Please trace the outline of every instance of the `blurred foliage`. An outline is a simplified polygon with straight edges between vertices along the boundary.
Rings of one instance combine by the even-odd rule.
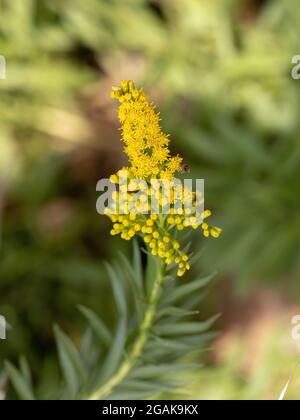
[[[198,378],[193,385],[189,387],[190,394],[192,399],[215,400],[278,400],[281,393],[288,381],[290,380],[289,386],[283,400],[299,400],[300,373],[299,364],[297,364],[299,353],[299,347],[292,349],[287,339],[285,325],[278,326],[278,325],[270,331],[267,326],[263,337],[260,337],[259,346],[261,353],[250,368],[245,366],[245,359],[249,359],[249,346],[242,334],[237,334],[232,337],[229,345],[222,359],[216,364],[206,366],[198,372]]]
[[[110,125],[115,124],[106,101],[110,85],[122,79],[135,78],[158,98],[166,130],[171,133],[176,146],[192,169],[192,176],[205,178],[207,207],[215,206],[216,223],[225,229],[222,239],[209,243],[199,264],[199,269],[215,266],[235,279],[236,289],[244,291],[255,281],[284,279],[287,291],[296,285],[300,270],[298,216],[300,195],[298,179],[300,153],[298,108],[300,99],[300,83],[291,79],[291,57],[299,53],[300,11],[297,0],[106,0],[0,0],[0,53],[7,59],[7,80],[0,80],[0,177],[2,181],[0,191],[0,312],[7,317],[12,327],[9,340],[1,344],[1,359],[8,356],[15,358],[21,352],[27,354],[34,371],[43,371],[49,382],[54,376],[54,343],[51,324],[56,321],[71,333],[80,322],[74,306],[79,303],[98,309],[110,325],[112,305],[107,297],[108,286],[102,260],[123,244],[109,241],[106,223],[95,212],[95,182],[120,166],[118,153],[112,147],[112,134],[96,121],[104,116]],[[95,102],[96,116],[92,113]]]
[[[212,275],[195,279],[184,285],[176,275],[176,263],[166,269],[164,264],[149,253],[144,271],[139,245],[134,241],[133,262],[129,261],[123,254],[119,254],[119,260],[112,265],[107,264],[116,311],[116,325],[112,332],[98,315],[86,307],[80,305],[79,309],[87,321],[87,327],[79,351],[70,339],[59,327],[55,326],[55,333],[61,370],[63,378],[62,386],[48,387],[42,394],[33,384],[29,365],[24,357],[20,359],[19,369],[7,361],[5,366],[14,390],[20,398],[25,400],[44,399],[69,399],[81,400],[122,399],[126,400],[158,397],[163,392],[170,392],[175,395],[183,391],[187,382],[176,379],[176,374],[194,369],[200,364],[175,364],[188,356],[195,358],[216,334],[208,331],[220,315],[216,315],[205,321],[199,321],[199,311],[195,309],[206,295],[201,291],[211,281]],[[10,388],[9,397],[14,392]]]

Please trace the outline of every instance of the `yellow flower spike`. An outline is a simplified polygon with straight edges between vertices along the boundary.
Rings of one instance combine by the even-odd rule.
[[[120,87],[113,87],[111,97],[119,101],[118,117],[121,123],[122,140],[124,144],[124,150],[128,157],[129,167],[120,169],[116,174],[111,175],[110,181],[115,184],[120,184],[119,190],[112,193],[114,208],[104,211],[113,223],[112,235],[120,234],[122,239],[129,240],[138,233],[142,231],[144,241],[154,256],[159,256],[167,266],[175,262],[178,267],[177,275],[181,277],[190,269],[189,256],[180,251],[180,243],[175,239],[173,234],[186,228],[201,229],[204,237],[218,238],[222,232],[221,228],[209,226],[204,220],[212,215],[211,210],[206,210],[202,213],[200,223],[194,212],[197,203],[198,195],[192,191],[184,189],[174,182],[176,172],[182,172],[182,160],[180,156],[171,156],[169,145],[169,136],[163,133],[160,126],[160,116],[156,111],[154,105],[150,103],[142,90],[135,87],[134,82],[123,80]],[[168,198],[161,192],[161,179],[165,179],[165,184],[171,182],[172,187],[170,196],[171,206],[168,216],[155,214],[148,214],[151,210],[153,193],[155,204],[169,205]],[[182,208],[176,204],[180,200],[183,204],[192,202],[192,207]],[[135,202],[131,201],[138,191],[143,192]],[[128,203],[132,203],[136,208],[129,211]],[[128,187],[121,182],[125,176],[128,182]],[[114,214],[116,206],[118,214]]]
[[[160,178],[166,177],[172,179],[175,173],[180,171],[182,160],[179,156],[171,157],[169,147],[170,140],[161,130],[159,122],[159,114],[155,112],[155,107],[149,102],[141,90],[136,89],[133,82],[123,82],[118,90],[114,88],[112,96],[121,102],[119,109],[119,117],[122,124],[122,139],[125,144],[125,150],[131,163],[132,177],[145,179],[154,175]]]

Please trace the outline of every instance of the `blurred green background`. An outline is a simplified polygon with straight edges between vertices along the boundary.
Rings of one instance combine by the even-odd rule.
[[[109,286],[103,262],[113,256],[117,247],[129,253],[131,246],[109,236],[109,222],[96,213],[96,182],[124,165],[115,106],[109,97],[110,87],[124,79],[134,79],[160,107],[164,129],[171,134],[174,151],[180,152],[191,168],[192,176],[206,179],[206,206],[214,210],[215,223],[225,229],[221,240],[204,241],[195,235],[195,247],[203,246],[204,254],[196,266],[199,271],[218,269],[221,274],[211,293],[206,310],[224,312],[218,328],[223,331],[208,356],[206,368],[196,373],[191,388],[191,398],[277,398],[299,358],[300,344],[290,339],[291,316],[299,312],[300,238],[300,184],[298,179],[300,163],[300,83],[291,78],[291,58],[300,52],[300,7],[296,0],[0,0],[0,53],[7,59],[7,79],[0,82],[0,314],[5,315],[11,326],[8,340],[0,342],[0,364],[6,357],[15,361],[20,353],[25,354],[38,381],[37,386],[46,392],[58,382],[57,363],[52,328],[54,322],[59,323],[76,341],[80,339],[82,321],[76,310],[76,304],[84,304],[100,312],[109,324],[113,317]],[[290,390],[289,398],[299,398],[300,386],[297,382]]]

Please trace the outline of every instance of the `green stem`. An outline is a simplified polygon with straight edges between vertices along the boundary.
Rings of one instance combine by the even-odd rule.
[[[92,394],[88,399],[91,400],[98,400],[103,399],[113,391],[115,387],[119,385],[126,377],[131,372],[142,353],[146,345],[151,328],[152,328],[155,316],[162,283],[164,278],[163,269],[163,265],[160,261],[157,275],[154,281],[152,290],[150,295],[148,307],[146,311],[142,322],[139,329],[139,333],[127,358],[122,363],[116,374],[111,377],[107,382],[94,392]]]

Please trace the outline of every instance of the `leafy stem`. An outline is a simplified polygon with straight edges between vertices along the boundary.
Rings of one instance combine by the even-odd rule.
[[[157,306],[164,277],[164,264],[160,261],[159,264],[156,277],[155,277],[150,295],[149,302],[139,329],[139,333],[128,356],[123,362],[116,373],[104,384],[90,395],[88,399],[91,400],[98,400],[106,398],[127,376],[135,366],[144,349],[148,339],[150,331],[153,325],[156,313]]]

